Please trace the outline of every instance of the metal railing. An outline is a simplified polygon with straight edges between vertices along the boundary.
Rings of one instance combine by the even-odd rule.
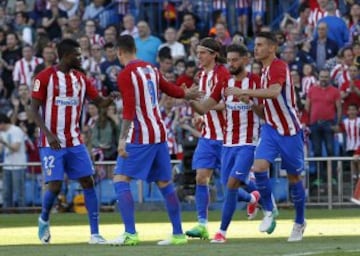
[[[350,169],[351,162],[356,160],[351,157],[310,157],[305,159],[304,183],[307,191],[307,206],[325,206],[329,209],[351,205],[350,199],[354,189],[354,184],[356,180],[353,176],[359,174]],[[105,200],[104,197],[109,197],[108,193],[113,189],[111,184],[112,172],[116,162],[114,161],[105,161],[103,162],[96,162],[94,164],[97,174],[97,185],[99,196],[99,201],[106,205],[112,205],[116,200],[110,197]],[[135,201],[141,204],[146,202],[161,201],[162,197],[156,186],[139,181],[132,184],[131,189],[135,198]],[[277,184],[275,197],[284,205],[291,205],[291,199],[289,195],[288,185],[286,175],[280,168],[281,161],[279,158],[275,164],[273,170],[274,175],[271,177],[276,181],[282,180],[287,182]],[[37,204],[33,202],[28,206],[32,207],[39,206],[40,198],[35,198],[35,195],[26,195],[36,200]],[[40,166],[40,163],[26,163],[21,166],[35,167]],[[322,177],[325,179],[323,184],[313,184],[315,180]],[[0,173],[2,178],[2,169],[10,166],[0,162]],[[177,166],[183,162],[176,160],[172,162],[173,166]],[[31,175],[31,179],[36,179],[36,175]],[[102,180],[107,180],[107,183],[103,183]],[[80,187],[75,189],[81,190]],[[181,170],[181,167],[176,170]],[[41,183],[41,188],[44,186]]]

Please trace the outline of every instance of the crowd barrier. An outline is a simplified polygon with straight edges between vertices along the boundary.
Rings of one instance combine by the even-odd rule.
[[[311,157],[305,159],[304,184],[306,189],[307,201],[307,206],[320,206],[329,208],[349,206],[352,204],[350,200],[359,174],[350,168],[350,163],[355,160],[351,157]],[[96,190],[99,197],[99,201],[102,206],[114,206],[116,199],[111,179],[115,162],[111,161],[104,162],[95,162],[94,166],[96,173]],[[25,200],[26,208],[39,208],[41,205],[41,197],[44,186],[41,174],[34,174],[30,172],[34,167],[38,167],[41,163],[27,163],[28,170],[26,174],[25,185]],[[271,171],[271,181],[273,189],[273,194],[278,204],[285,206],[292,206],[289,190],[289,186],[286,175],[286,171],[281,169],[281,160],[278,158]],[[162,201],[161,193],[155,184],[139,181],[132,181],[130,186],[135,201],[139,204]],[[82,189],[78,182],[74,181],[66,181],[62,192],[63,200],[68,204],[72,204],[76,195],[82,194]],[[211,185],[213,193],[212,202],[221,204],[224,198],[224,189],[218,177],[213,180]],[[186,174],[195,177],[195,171],[182,171],[182,162],[176,160],[172,162],[174,176]],[[2,170],[8,166],[2,163],[0,166],[0,191],[3,187],[2,180]],[[189,200],[187,196],[186,202],[190,204],[194,204],[194,200]],[[0,193],[0,203],[2,206],[2,193]],[[182,185],[175,182],[178,188]],[[193,199],[193,195],[188,195]],[[195,188],[194,184],[191,185]]]

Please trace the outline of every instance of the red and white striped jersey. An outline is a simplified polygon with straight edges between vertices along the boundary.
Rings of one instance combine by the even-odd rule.
[[[14,81],[19,83],[20,84],[26,84],[30,89],[34,71],[36,67],[36,66],[42,63],[43,63],[43,59],[38,57],[33,57],[29,62],[24,59],[26,58],[21,58],[21,59],[15,62],[15,64],[13,72],[13,79]]]
[[[230,74],[224,65],[216,65],[212,71],[206,73],[203,69],[200,74],[199,85],[199,90],[205,93],[205,98],[209,98],[216,86],[222,86],[230,78]],[[203,116],[204,122],[202,128],[202,137],[209,139],[218,140],[223,140],[223,128],[225,123],[223,111],[211,110]]]
[[[301,96],[306,96],[310,88],[317,83],[315,76],[310,75],[312,76],[304,76],[301,81]]]
[[[162,118],[164,121],[166,127],[167,137],[167,142],[169,150],[170,155],[173,155],[179,153],[178,142],[177,144],[176,135],[176,126],[175,128],[176,122],[175,120],[176,116],[176,109],[175,107],[171,109],[170,113],[166,113],[166,112],[165,108],[161,108],[161,112]]]
[[[314,27],[317,26],[318,21],[322,18],[328,16],[328,13],[325,11],[320,10],[322,9],[316,8],[310,12],[309,19],[309,24]],[[337,8],[336,12],[336,16],[338,17],[341,17],[341,14],[339,10]]]
[[[35,78],[32,90],[32,98],[39,100],[43,103],[42,108],[42,113],[46,127],[59,138],[62,147],[71,147],[81,144],[79,123],[84,100],[86,95],[91,99],[95,99],[98,95],[98,93],[84,74],[76,70],[72,70],[68,73],[63,73],[54,66],[46,69],[39,73]],[[42,132],[40,146],[43,147],[49,147],[49,144],[45,135]]]
[[[227,9],[227,0],[213,0],[213,9],[216,10],[223,10]],[[235,3],[235,7],[238,8],[248,8],[249,6],[249,0],[236,0]]]
[[[224,146],[255,145],[257,145],[259,135],[260,119],[252,110],[251,106],[239,100],[232,95],[225,97],[224,92],[225,88],[230,87],[237,87],[243,89],[260,89],[260,77],[254,74],[249,73],[242,81],[236,81],[232,78],[221,87],[217,86],[211,96],[213,98],[219,102],[222,98],[224,101],[226,106],[225,111],[224,144]]]
[[[330,77],[331,75],[331,81],[332,79],[339,88],[343,83],[350,81],[350,75],[348,71],[348,66],[344,64],[338,64],[331,70]]]
[[[184,90],[177,86],[166,81],[160,73],[158,69],[146,62],[138,60],[134,60],[127,65],[118,75],[118,87],[123,97],[123,119],[133,121],[133,123],[128,136],[127,142],[137,144],[148,144],[161,143],[166,141],[166,127],[160,113],[159,104],[159,90],[172,97],[179,98],[183,98],[185,94]]]
[[[98,34],[94,34],[93,36],[89,37],[90,43],[92,45],[97,44],[101,46],[104,46],[105,44],[105,40],[102,36]]]
[[[295,135],[299,131],[301,127],[296,108],[296,101],[295,90],[290,76],[290,72],[287,64],[282,60],[275,58],[269,66],[263,69],[261,80],[261,87],[266,89],[275,84],[280,84],[282,88],[281,92],[276,99],[264,99],[265,109],[265,121],[282,135],[287,136]]]
[[[354,119],[345,118],[342,122],[341,125],[341,129],[346,135],[346,151],[355,151],[360,145],[360,117],[357,117]]]

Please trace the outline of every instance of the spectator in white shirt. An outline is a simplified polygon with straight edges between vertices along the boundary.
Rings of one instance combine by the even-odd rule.
[[[176,31],[174,28],[170,27],[165,30],[164,38],[165,36],[166,43],[162,43],[164,44],[160,45],[159,50],[164,47],[166,46],[170,48],[171,52],[171,57],[175,60],[183,58],[186,56],[184,45],[176,41]]]
[[[138,29],[135,25],[135,18],[130,14],[128,14],[123,17],[123,25],[125,30],[121,32],[120,36],[121,35],[130,35],[134,38],[136,38],[139,36]]]

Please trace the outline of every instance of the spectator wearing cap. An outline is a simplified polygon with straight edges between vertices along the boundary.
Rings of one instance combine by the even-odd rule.
[[[152,35],[151,36],[151,31],[149,26],[147,22],[143,21],[139,21],[137,25],[139,33],[139,37],[135,38],[135,42],[137,51],[137,58],[141,59],[154,65],[156,64],[157,52],[158,49],[161,44],[161,43],[160,39]]]
[[[311,47],[310,54],[315,61],[316,63],[317,69],[319,70],[323,68],[327,60],[332,58],[335,57],[339,49],[336,42],[328,38],[328,28],[326,23],[322,22],[318,24],[317,29],[318,33],[318,37],[311,42]]]

